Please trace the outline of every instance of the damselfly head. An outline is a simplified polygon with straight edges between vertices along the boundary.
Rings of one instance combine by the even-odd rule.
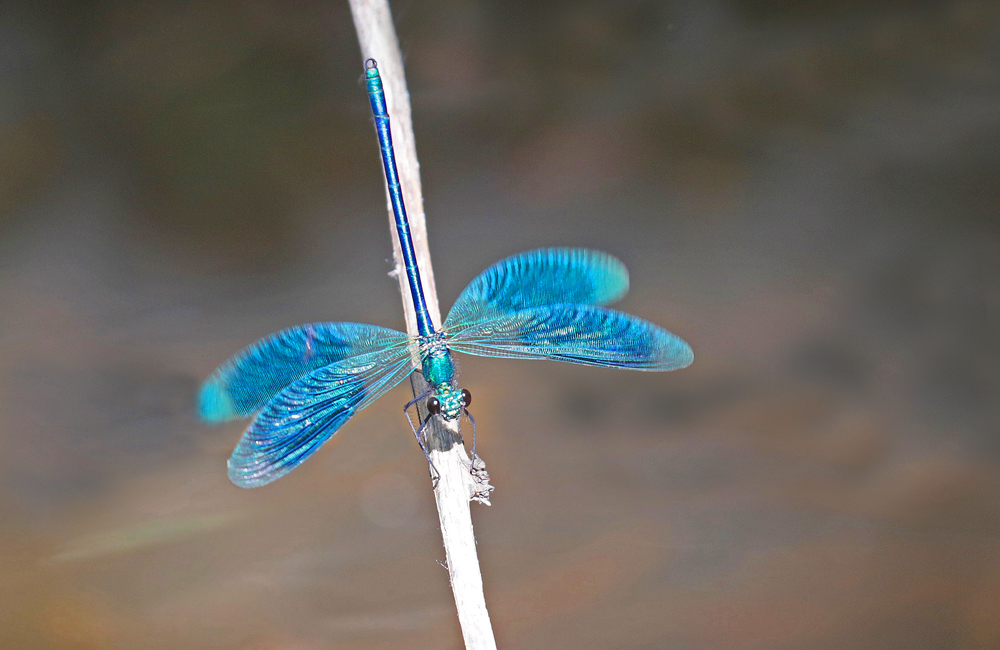
[[[438,386],[434,395],[428,399],[426,406],[428,413],[432,415],[439,415],[446,420],[456,420],[471,401],[471,394],[466,390],[459,390],[451,385]]]

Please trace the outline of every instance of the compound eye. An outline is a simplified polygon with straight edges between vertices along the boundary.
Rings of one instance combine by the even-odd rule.
[[[471,394],[467,389],[463,389],[461,394],[464,402],[464,406],[467,407],[471,404],[472,398]]]
[[[440,401],[436,397],[432,397],[426,402],[426,407],[429,414],[436,415],[440,414]]]

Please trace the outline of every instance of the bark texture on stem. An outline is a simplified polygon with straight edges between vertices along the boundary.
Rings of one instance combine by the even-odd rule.
[[[457,420],[445,424],[436,417],[428,441],[432,462],[439,475],[434,490],[450,579],[460,623],[467,650],[496,650],[496,645],[485,601],[469,505],[471,499],[488,504],[489,486],[484,464],[477,458],[474,466],[465,451]],[[389,112],[398,171],[429,315],[436,326],[440,326],[441,318],[427,240],[426,225],[412,123],[409,96],[406,86],[401,53],[387,0],[349,0],[363,59],[374,58],[378,62]],[[399,282],[409,335],[416,336],[416,319],[387,191],[395,265],[395,274]],[[423,391],[422,387],[414,385],[414,396]],[[416,372],[414,382],[422,382],[422,377]],[[427,414],[422,408],[417,411],[425,418]]]

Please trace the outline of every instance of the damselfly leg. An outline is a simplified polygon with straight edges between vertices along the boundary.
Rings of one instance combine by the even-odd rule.
[[[473,438],[472,455],[473,465],[477,457],[476,450],[476,423],[473,417],[468,410],[463,408],[464,413],[471,423],[473,427]]]

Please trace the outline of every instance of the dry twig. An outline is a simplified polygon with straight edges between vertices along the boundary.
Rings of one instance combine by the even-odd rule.
[[[484,464],[478,458],[474,467],[466,452],[455,420],[444,425],[439,418],[435,418],[435,425],[428,438],[431,460],[439,475],[434,488],[450,581],[467,650],[495,650],[496,646],[485,601],[469,505],[471,499],[488,504],[489,486]],[[425,218],[408,94],[403,70],[402,57],[387,0],[349,0],[363,59],[373,58],[378,61],[390,117],[398,170],[428,310],[435,326],[440,326],[441,318],[427,241]],[[416,320],[390,204],[389,215],[396,267],[409,335],[416,336]],[[423,388],[415,383],[415,394]],[[421,381],[419,374],[415,374],[414,381]]]

